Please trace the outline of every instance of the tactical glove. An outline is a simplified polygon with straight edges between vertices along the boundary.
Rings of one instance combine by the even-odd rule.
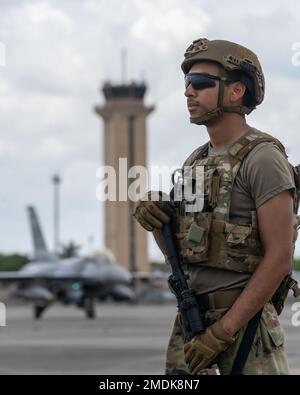
[[[171,217],[174,213],[174,203],[167,200],[169,199],[168,195],[160,191],[157,192],[153,191],[149,191],[138,203],[136,207],[135,211],[133,215],[143,228],[144,227],[147,231],[152,231],[156,228],[161,230],[163,223],[168,223]]]
[[[190,370],[193,375],[199,374],[201,370],[209,367],[215,360],[220,353],[226,350],[229,346],[233,344],[236,338],[230,336],[224,329],[219,321],[217,321],[212,325],[207,328],[204,333],[196,335],[193,339],[184,346],[185,358]]]

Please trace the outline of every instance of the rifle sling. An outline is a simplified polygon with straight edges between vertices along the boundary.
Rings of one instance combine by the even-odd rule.
[[[238,351],[230,374],[233,375],[242,375],[243,370],[251,349],[254,339],[261,317],[263,308],[257,312],[255,316],[249,321],[245,332]]]

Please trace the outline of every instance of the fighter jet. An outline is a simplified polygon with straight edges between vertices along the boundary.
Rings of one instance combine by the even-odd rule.
[[[107,291],[112,290],[116,287],[123,284],[130,284],[132,279],[130,272],[121,266],[110,256],[104,253],[91,256],[67,258],[61,259],[56,255],[48,251],[38,218],[34,207],[28,207],[29,219],[34,249],[34,258],[20,270],[16,272],[0,272],[0,282],[11,282],[16,283],[13,293],[14,295],[29,301],[33,302],[33,318],[40,319],[45,311],[53,302],[57,301],[67,304],[74,304],[83,309],[87,318],[95,318],[95,298]]]

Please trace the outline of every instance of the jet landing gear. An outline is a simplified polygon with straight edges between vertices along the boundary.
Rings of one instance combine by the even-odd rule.
[[[43,305],[37,304],[33,306],[33,318],[36,320],[40,320],[42,317],[44,312],[47,307],[47,305]]]
[[[96,317],[96,312],[94,298],[90,297],[85,297],[83,303],[83,310],[84,308],[86,318],[91,319],[95,319]]]

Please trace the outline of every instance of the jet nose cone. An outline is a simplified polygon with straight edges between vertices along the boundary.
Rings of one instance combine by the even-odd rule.
[[[121,282],[127,284],[129,284],[131,280],[131,276],[132,277],[129,271],[122,267],[116,267],[114,275],[116,280],[116,282]]]

